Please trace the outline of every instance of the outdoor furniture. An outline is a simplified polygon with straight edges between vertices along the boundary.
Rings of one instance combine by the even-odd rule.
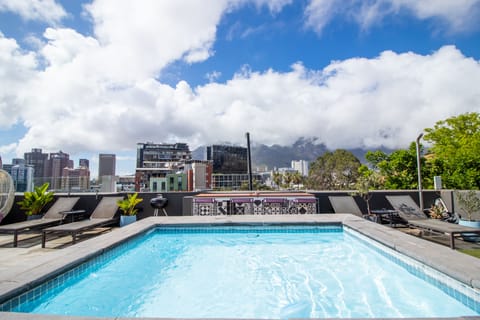
[[[335,213],[349,213],[353,214],[357,216],[363,217],[363,214],[352,196],[328,196],[329,200],[332,205],[333,208]]]
[[[376,216],[376,221],[381,224],[383,223],[384,217],[388,217],[388,221],[390,226],[394,226],[398,217],[398,214],[396,210],[380,209],[376,209],[378,210],[371,210],[370,213]]]
[[[48,235],[72,235],[72,244],[75,244],[78,235],[86,231],[94,229],[98,227],[106,226],[114,224],[119,221],[114,217],[118,209],[118,201],[123,199],[123,197],[103,197],[92,213],[89,219],[52,227],[48,228],[42,230],[42,248],[45,248]]]
[[[78,201],[80,197],[59,197],[46,213],[39,219],[28,220],[23,222],[14,223],[0,226],[0,234],[13,234],[13,247],[17,247],[18,241],[18,234],[26,232],[32,231],[53,225],[62,223],[66,215],[63,213],[70,211]]]
[[[398,213],[401,218],[405,220],[408,225],[414,227],[425,230],[447,235],[450,239],[450,248],[455,249],[455,237],[459,236],[463,233],[477,234],[480,235],[480,229],[463,226],[457,224],[445,222],[440,220],[428,218],[420,209],[410,196],[400,195],[397,196],[389,195],[385,196],[392,206]]]

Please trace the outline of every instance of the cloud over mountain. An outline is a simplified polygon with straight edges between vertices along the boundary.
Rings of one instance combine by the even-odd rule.
[[[217,28],[225,14],[246,3],[267,7],[274,15],[291,1],[210,1],[206,11],[202,1],[142,1],[142,5],[129,1],[96,0],[84,8],[91,19],[93,33],[87,35],[67,27],[48,27],[43,34],[38,51],[25,50],[16,40],[0,35],[0,129],[6,129],[16,123],[22,123],[28,129],[16,147],[18,156],[36,146],[51,150],[64,149],[71,153],[110,150],[135,150],[135,144],[140,141],[172,142],[183,141],[195,146],[222,141],[244,144],[244,133],[249,131],[255,143],[288,145],[303,137],[316,137],[329,148],[381,147],[394,148],[407,146],[423,128],[432,126],[436,121],[465,112],[480,111],[478,88],[480,81],[480,62],[467,56],[454,46],[444,46],[429,54],[385,51],[372,58],[353,58],[335,61],[320,69],[309,69],[300,61],[292,65],[289,71],[271,69],[259,71],[240,67],[232,79],[217,83],[214,76],[208,84],[195,86],[181,80],[174,86],[163,83],[159,79],[164,69],[176,60],[191,64],[206,60],[214,54]],[[462,17],[470,17],[468,10],[477,10],[479,1],[467,1],[459,10],[440,0],[433,10],[413,1],[368,1],[361,9],[371,12],[371,20],[358,23],[369,25],[391,12],[408,9],[419,18],[440,17],[453,26]],[[310,1],[305,12],[313,29],[328,24],[333,14],[350,14],[348,5],[343,13],[339,13],[335,1]],[[60,20],[63,16],[60,10],[51,20]],[[3,1],[0,8],[14,8]],[[358,2],[351,0],[351,6],[358,7]]]

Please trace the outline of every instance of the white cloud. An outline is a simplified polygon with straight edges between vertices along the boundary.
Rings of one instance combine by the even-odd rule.
[[[18,155],[34,147],[40,147],[46,150],[63,150],[72,153],[108,150],[134,150],[137,142],[145,141],[166,142],[187,142],[193,147],[203,144],[225,141],[244,143],[244,132],[251,132],[253,142],[271,144],[289,144],[301,136],[314,136],[331,148],[365,147],[372,148],[383,146],[393,148],[407,146],[424,128],[433,126],[436,121],[465,112],[480,111],[480,99],[477,86],[480,81],[480,63],[465,56],[453,46],[447,46],[429,55],[386,51],[374,59],[358,58],[334,62],[322,70],[310,70],[296,63],[290,72],[282,73],[271,70],[261,73],[242,68],[234,78],[223,84],[213,83],[194,88],[184,81],[179,82],[175,88],[162,84],[151,78],[118,87],[94,79],[88,72],[63,65],[40,72],[21,91],[26,106],[20,115],[29,129],[17,148]]]
[[[407,146],[423,128],[432,126],[436,121],[461,113],[471,111],[480,111],[480,97],[477,92],[476,84],[480,79],[480,66],[478,61],[465,57],[455,47],[445,47],[431,55],[425,56],[409,53],[399,54],[387,51],[374,59],[352,59],[335,62],[320,72],[307,70],[300,65],[295,65],[290,73],[279,73],[272,70],[264,73],[253,72],[240,74],[225,84],[209,84],[193,90],[184,83],[176,89],[176,110],[173,118],[175,123],[184,123],[189,130],[185,132],[189,140],[200,137],[205,142],[225,141],[243,142],[244,132],[249,131],[256,142],[286,144],[301,136],[315,136],[332,148],[345,147],[358,147],[375,148],[382,145],[393,148]]]
[[[345,0],[341,1],[331,0],[311,0],[305,11],[306,20],[305,25],[319,33],[338,15],[342,16],[359,24],[360,28],[365,30],[382,21],[386,16],[408,12],[416,18],[422,20],[433,19],[440,22],[441,27],[436,25],[437,30],[441,28],[445,33],[451,33],[468,31],[473,28],[478,28],[478,21],[480,18],[480,0],[460,0],[456,1],[446,0],[373,0],[369,1],[357,0]]]
[[[94,22],[94,31],[102,49],[102,53],[97,58],[102,61],[102,72],[111,75],[115,81],[133,80],[156,76],[159,71],[170,63],[181,58],[190,63],[206,60],[213,53],[211,48],[216,36],[216,27],[229,4],[227,0],[219,0],[209,1],[207,11],[203,2],[194,0],[182,1],[168,1],[146,0],[142,1],[141,5],[134,1],[118,0],[96,0],[86,7]]]
[[[55,2],[55,0],[0,0],[0,11],[8,11],[13,12],[19,15],[26,20],[37,20],[46,22],[51,24],[55,24],[61,21],[67,15],[65,11],[62,6]]]
[[[9,154],[14,153],[17,147],[17,144],[15,143],[11,143],[11,144],[0,146],[0,154]],[[2,162],[5,163],[7,163],[7,161],[11,161],[11,159],[2,158]]]
[[[332,148],[347,147],[406,147],[422,129],[450,116],[469,111],[480,111],[480,98],[477,85],[480,81],[480,63],[465,56],[454,47],[447,46],[429,55],[406,53],[385,52],[373,59],[358,58],[333,62],[322,70],[310,70],[298,63],[285,73],[275,71],[257,72],[245,66],[227,83],[212,83],[193,88],[184,80],[172,87],[155,80],[163,68],[173,61],[181,59],[199,61],[211,55],[217,26],[223,14],[234,4],[220,1],[208,2],[213,11],[202,10],[202,1],[191,1],[182,6],[176,1],[145,1],[145,7],[122,1],[97,0],[88,7],[94,22],[95,36],[86,36],[68,28],[50,28],[44,31],[42,48],[36,53],[22,51],[14,39],[0,38],[0,127],[6,127],[20,120],[28,130],[18,144],[17,154],[21,155],[33,147],[39,147],[48,152],[61,149],[71,154],[102,152],[106,150],[134,151],[138,141],[187,142],[193,147],[203,144],[225,141],[244,143],[244,132],[251,132],[253,142],[287,144],[302,136],[315,136]]]
[[[219,71],[215,71],[217,70],[210,72],[205,75],[205,78],[208,79],[209,82],[213,82],[217,80],[217,79],[221,77],[222,73]]]
[[[35,55],[31,52],[23,52],[14,39],[6,39],[0,31],[0,128],[7,128],[16,123],[19,118],[20,112],[22,108],[22,97],[16,93],[21,92],[25,83],[33,76],[36,65]]]

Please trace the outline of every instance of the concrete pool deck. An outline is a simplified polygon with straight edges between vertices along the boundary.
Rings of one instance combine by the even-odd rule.
[[[268,216],[264,215],[248,216],[220,216],[150,217],[122,228],[117,228],[112,231],[61,249],[50,249],[54,243],[47,242],[47,249],[41,249],[38,245],[26,248],[0,248],[0,302],[5,300],[40,284],[58,274],[105,251],[119,243],[148,230],[157,225],[238,224],[304,223],[339,223],[383,244],[392,250],[402,253],[451,277],[480,292],[480,259],[463,254],[444,246],[409,235],[392,228],[371,222],[356,216],[348,214],[323,214],[319,215],[296,215]],[[37,319],[96,319],[86,317],[44,316],[29,314],[0,312],[0,319],[20,319],[24,320]],[[468,317],[468,319],[480,319],[480,317]],[[119,319],[117,318],[96,318],[100,319]]]

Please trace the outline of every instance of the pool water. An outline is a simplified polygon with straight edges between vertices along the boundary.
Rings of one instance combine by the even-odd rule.
[[[75,277],[68,278],[39,298],[19,305],[13,311],[47,314],[114,317],[239,318],[302,318],[441,317],[479,315],[438,288],[420,279],[375,250],[367,243],[339,227],[317,227],[264,228],[242,228],[228,227],[204,229],[158,229],[133,242],[107,261],[93,265]]]

